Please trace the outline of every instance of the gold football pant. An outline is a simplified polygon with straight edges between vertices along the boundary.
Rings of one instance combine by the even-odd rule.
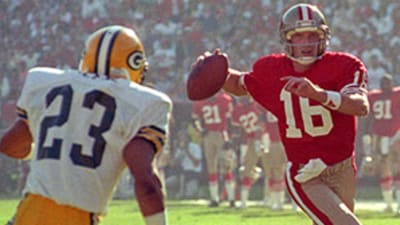
[[[48,198],[44,197],[40,195],[32,194],[27,194],[24,199],[22,199],[18,206],[16,215],[13,219],[13,225],[94,225],[98,224],[100,218],[95,214],[72,207],[58,204],[54,201]]]
[[[286,172],[286,181],[289,193],[295,201],[313,221],[315,225],[361,225],[361,223],[356,217],[354,213],[355,185],[356,181],[355,176],[355,170],[352,157],[342,161],[325,169],[320,175],[304,183],[298,183],[294,178],[302,165],[289,163]]]

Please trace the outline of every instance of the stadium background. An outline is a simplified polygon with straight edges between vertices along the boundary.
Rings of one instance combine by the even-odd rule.
[[[15,103],[23,83],[27,69],[36,66],[48,66],[62,68],[76,68],[87,35],[103,25],[119,24],[135,28],[144,42],[150,65],[148,80],[158,89],[170,95],[174,102],[174,122],[171,128],[171,147],[177,133],[190,118],[190,103],[185,95],[185,81],[191,64],[196,57],[205,50],[211,50],[218,47],[229,54],[231,66],[243,70],[251,69],[252,64],[259,56],[282,50],[278,43],[277,26],[279,14],[284,6],[295,1],[259,0],[205,0],[201,1],[189,0],[64,0],[55,2],[51,0],[5,0],[0,2],[0,69],[0,95],[1,113],[0,128],[5,130],[15,118]],[[347,51],[361,58],[369,69],[370,87],[379,87],[375,78],[386,72],[393,74],[396,81],[400,81],[399,51],[400,47],[400,14],[396,13],[400,7],[399,1],[347,0],[333,1],[325,0],[317,1],[304,1],[318,4],[324,11],[333,34],[330,49]],[[18,196],[18,181],[24,164],[0,155],[0,196]],[[376,197],[368,191],[378,189],[377,177],[358,177],[362,195]],[[361,156],[361,151],[358,137],[357,146],[357,158],[359,163]]]

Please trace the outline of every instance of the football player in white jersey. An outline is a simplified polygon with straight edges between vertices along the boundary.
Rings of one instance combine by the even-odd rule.
[[[135,180],[134,191],[146,225],[167,225],[164,199],[159,178],[155,172],[153,163],[155,156],[162,148],[166,140],[172,108],[172,103],[169,97],[153,89],[141,85],[147,64],[142,43],[133,29],[120,26],[109,26],[100,29],[89,36],[78,70],[60,70],[53,68],[34,68],[29,71],[21,94],[17,104],[19,118],[8,130],[0,141],[0,152],[14,158],[23,158],[31,152],[31,142],[35,143],[32,154],[31,169],[24,192],[24,198],[19,205],[13,221],[13,225],[78,225],[86,225],[97,224],[102,215],[106,213],[108,203],[112,196],[113,191],[124,168],[128,167]]]

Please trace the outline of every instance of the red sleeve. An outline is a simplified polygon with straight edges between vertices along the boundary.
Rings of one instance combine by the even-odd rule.
[[[357,58],[354,56],[347,54],[342,54],[347,57],[341,57],[342,62],[341,65],[344,65],[345,69],[344,70],[344,76],[343,76],[339,79],[338,80],[338,91],[344,92],[349,91],[354,91],[355,88],[361,88],[367,90],[367,86],[368,80],[367,70],[363,63]],[[342,69],[341,67],[337,67],[331,66],[330,68],[333,70]]]

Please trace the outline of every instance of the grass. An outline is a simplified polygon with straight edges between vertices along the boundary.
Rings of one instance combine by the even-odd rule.
[[[219,208],[208,208],[206,200],[190,201],[181,201],[172,199],[175,193],[173,192],[168,195],[171,199],[167,201],[168,215],[169,225],[250,225],[257,224],[280,225],[310,225],[312,224],[308,217],[301,212],[292,211],[290,204],[285,205],[285,210],[281,212],[274,212],[264,207],[253,205],[246,210],[241,210],[228,208],[227,203],[223,203]],[[361,221],[363,225],[400,225],[400,217],[395,217],[394,213],[383,213],[379,211],[384,207],[381,199],[379,185],[366,185],[374,182],[360,180],[362,181],[358,184],[362,187],[357,189],[357,199],[361,202],[356,203],[356,215]],[[131,199],[129,200],[113,200],[109,206],[109,210],[107,215],[100,224],[105,225],[133,224],[138,225],[145,225],[135,200]],[[0,225],[5,224],[7,220],[11,218],[14,213],[19,200],[17,197],[0,197]],[[262,191],[260,185],[253,188],[250,197],[252,199],[261,199]]]
[[[250,225],[257,224],[280,225],[311,225],[310,220],[301,212],[292,211],[289,205],[285,205],[285,210],[281,212],[274,212],[260,206],[251,206],[246,210],[241,210],[228,208],[226,203],[217,208],[208,208],[205,200],[193,201],[189,201],[167,200],[169,223],[171,225]],[[145,225],[141,216],[135,200],[113,200],[110,205],[108,214],[100,224],[105,225],[132,224]],[[356,211],[358,218],[362,221],[363,225],[393,225],[400,224],[400,218],[391,213],[382,213],[371,203],[371,209],[361,209]],[[18,199],[4,199],[0,201],[0,224],[5,224],[8,219],[12,216],[18,203]]]

